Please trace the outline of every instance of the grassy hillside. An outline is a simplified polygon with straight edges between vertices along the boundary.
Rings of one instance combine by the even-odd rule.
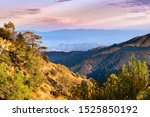
[[[47,57],[42,55],[41,53],[42,49],[43,49],[47,48],[45,47],[40,46],[39,41],[42,38],[32,32],[18,33],[15,30],[14,24],[10,22],[9,23],[4,25],[4,27],[0,28],[0,83],[0,99],[69,99],[71,98],[71,94],[72,86],[74,86],[81,83],[84,80],[88,81],[87,80],[78,75],[73,73],[69,69],[62,65],[52,63],[52,62],[48,61]]]

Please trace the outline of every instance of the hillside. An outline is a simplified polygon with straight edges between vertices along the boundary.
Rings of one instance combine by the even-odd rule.
[[[55,51],[51,51],[53,52],[44,52],[45,55],[49,56],[51,61],[56,61],[60,59],[61,57],[61,59],[65,58],[69,56],[71,56],[69,57],[77,55],[83,52],[81,51],[75,51],[67,52],[59,51],[61,52]]]
[[[40,99],[46,100],[44,99],[57,100],[64,100],[71,99],[71,88],[76,85],[81,84],[82,81],[87,81],[86,79],[76,74],[75,74],[69,70],[69,69],[62,65],[56,64],[49,62],[47,64],[46,62],[43,68],[44,69],[42,69],[46,77],[45,78],[44,82],[39,89],[34,95],[34,98],[32,99]]]
[[[78,54],[73,55],[73,52],[71,56],[68,53],[68,56],[63,56],[60,58],[56,60],[52,60],[51,58],[53,55],[48,57],[53,61],[53,62],[62,64],[68,67],[74,72],[81,74],[79,75],[84,75],[88,77],[99,78],[100,76],[101,80],[105,80],[106,73],[108,76],[109,74],[119,70],[123,64],[125,64],[130,59],[133,54],[140,60],[142,61],[146,61],[149,66],[150,66],[150,34],[146,34],[148,35],[140,36],[136,37],[130,40],[119,44],[115,44],[111,46],[107,47],[102,47],[104,48],[99,47],[88,51],[82,52]],[[51,52],[45,54],[50,55]],[[57,54],[57,52],[55,52],[55,57]]]
[[[72,92],[73,88],[77,85],[79,85],[83,82],[91,82],[85,78],[84,78],[79,75],[72,72],[67,68],[64,66],[59,64],[55,64],[49,61],[46,57],[41,54],[41,51],[47,48],[42,46],[38,43],[41,39],[41,37],[37,35],[32,32],[17,33],[15,30],[14,24],[10,22],[8,24],[4,24],[4,27],[0,27],[0,99],[4,100],[4,99],[8,100],[8,99],[12,100],[21,99],[19,100],[36,99],[44,99],[42,100],[51,99],[72,99]]]

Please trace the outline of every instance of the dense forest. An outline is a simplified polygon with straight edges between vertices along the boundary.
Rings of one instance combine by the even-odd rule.
[[[41,42],[42,37],[37,35],[33,32],[26,32],[22,33],[16,31],[15,26],[12,22],[8,22],[2,27],[0,27],[0,99],[4,100],[5,99],[21,99],[25,100],[30,99],[58,99],[57,97],[61,97],[59,99],[63,99],[88,100],[113,100],[150,99],[150,89],[149,74],[149,70],[146,62],[140,61],[133,55],[130,60],[127,64],[123,65],[121,70],[119,70],[117,74],[111,74],[107,79],[107,81],[102,84],[92,78],[87,79],[84,77],[77,74],[73,73],[68,69],[64,66],[56,64],[51,63],[48,59],[48,57],[42,54],[43,49],[44,50],[48,48],[41,46],[42,40]],[[41,95],[47,95],[46,98]],[[53,98],[49,97],[53,94]]]

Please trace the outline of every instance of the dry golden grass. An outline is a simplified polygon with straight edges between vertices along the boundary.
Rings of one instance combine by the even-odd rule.
[[[69,90],[71,86],[75,85],[80,84],[82,80],[85,80],[85,78],[84,78],[79,75],[72,72],[66,67],[62,65],[58,64],[55,64],[51,62],[47,63],[44,60],[43,62],[43,66],[42,70],[44,73],[46,77],[45,76],[45,80],[41,87],[39,88],[37,92],[34,93],[33,99],[38,100],[67,100],[69,95],[72,93]]]

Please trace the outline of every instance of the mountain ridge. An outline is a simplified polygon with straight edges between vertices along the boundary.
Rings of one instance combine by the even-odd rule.
[[[120,43],[127,40],[127,39],[131,39],[133,37],[140,35],[146,34],[150,32],[149,30],[112,30],[94,29],[87,29],[89,30],[83,29],[76,29],[68,30],[70,29],[66,29],[64,30],[60,30],[44,32],[33,31],[37,34],[42,36],[43,38],[43,45],[48,46],[49,48],[49,50],[54,50],[70,51],[76,51],[81,50],[86,51],[96,47],[105,45],[109,46],[115,43]]]
[[[133,54],[140,60],[143,61],[147,61],[147,64],[150,65],[150,34],[145,34],[147,35],[139,36],[138,36],[130,40],[123,42],[119,44],[115,44],[111,46],[105,47],[98,47],[91,50],[85,51],[75,55],[74,56],[72,52],[72,56],[63,56],[55,61],[53,61],[53,62],[62,64],[68,67],[73,71],[82,75],[84,75],[88,77],[92,77],[96,78],[100,77],[104,77],[104,76],[109,69],[110,73],[112,73],[119,70],[123,64],[125,64]],[[51,56],[49,56],[49,57],[51,61]],[[102,75],[98,75],[100,74],[100,71]],[[48,55],[48,54],[49,53],[45,54]]]

